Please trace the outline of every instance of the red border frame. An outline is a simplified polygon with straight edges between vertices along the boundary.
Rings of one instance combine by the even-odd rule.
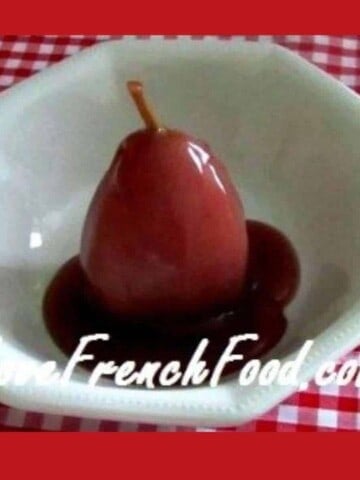
[[[94,34],[100,32],[104,34],[200,34],[274,34],[297,33],[356,34],[360,29],[358,19],[359,3],[354,0],[343,0],[340,5],[336,2],[304,0],[300,3],[287,0],[240,2],[230,0],[219,2],[182,0],[178,3],[162,0],[127,2],[117,2],[113,0],[105,0],[92,2],[64,0],[60,2],[52,2],[48,0],[34,0],[30,2],[5,2],[1,7],[1,33],[33,34],[38,33],[67,34],[71,33]]]
[[[24,433],[22,434],[0,434],[1,462],[1,473],[12,475],[16,472],[16,479],[29,474],[33,465],[39,473],[58,477],[101,478],[123,478],[127,473],[129,478],[137,478],[141,472],[143,478],[154,476],[167,479],[175,477],[184,478],[185,474],[191,472],[191,478],[213,478],[230,479],[238,477],[249,478],[268,477],[272,469],[279,478],[306,477],[316,478],[316,473],[321,474],[321,478],[343,478],[348,473],[352,477],[357,474],[357,456],[350,453],[358,446],[359,437],[355,434],[344,434],[340,435],[322,434],[315,435],[307,434],[268,434],[260,435],[231,433],[213,434],[209,433],[151,434],[121,434],[103,433],[61,434],[48,433],[38,434]]]

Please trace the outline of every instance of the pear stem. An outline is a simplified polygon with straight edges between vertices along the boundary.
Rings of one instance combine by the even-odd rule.
[[[141,82],[132,80],[127,82],[127,87],[129,92],[132,97],[141,116],[147,128],[154,130],[161,130],[162,127],[157,118],[153,110],[147,101],[144,95],[143,86]]]

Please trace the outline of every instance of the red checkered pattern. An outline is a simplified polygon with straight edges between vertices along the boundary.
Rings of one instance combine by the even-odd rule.
[[[360,431],[360,391],[353,385],[342,387],[335,386],[320,388],[311,383],[306,391],[296,393],[259,419],[241,426],[217,430],[294,432],[299,431]],[[59,36],[9,36],[0,37],[0,91],[62,59],[94,43],[120,37],[115,37],[103,35],[91,36],[76,35],[67,37]],[[287,36],[249,36],[241,37],[248,40],[266,42],[274,42],[287,46],[333,75],[360,94],[360,36],[331,36],[317,35],[311,36],[289,35]],[[64,431],[191,431],[196,429],[174,426],[166,426],[95,420],[91,419],[49,415],[23,411],[0,405],[0,429],[9,427],[24,429]],[[346,357],[343,361],[360,354],[360,348]],[[177,36],[164,36],[165,41],[176,41]],[[152,36],[137,36],[138,41],[149,40]],[[192,36],[194,41],[202,40],[204,36]],[[222,41],[231,41],[232,37],[221,36]]]

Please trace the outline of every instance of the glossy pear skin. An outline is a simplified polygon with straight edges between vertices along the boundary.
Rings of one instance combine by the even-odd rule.
[[[111,313],[124,317],[167,317],[170,322],[173,314],[198,314],[231,304],[239,299],[245,279],[248,254],[248,242],[243,207],[236,191],[223,165],[210,151],[206,144],[178,131],[145,129],[136,132],[127,137],[120,146],[109,168],[98,187],[88,211],[82,234],[80,258],[92,299],[102,308]]]

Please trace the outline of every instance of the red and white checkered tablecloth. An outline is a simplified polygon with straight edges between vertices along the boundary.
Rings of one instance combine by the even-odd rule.
[[[352,384],[345,387],[332,386],[321,388],[312,383],[306,391],[296,393],[272,410],[255,421],[236,427],[216,430],[258,431],[360,431],[360,391]],[[8,35],[0,37],[0,91],[62,59],[97,42],[115,38],[123,38],[105,35],[91,36],[78,35],[68,36],[20,36]],[[290,35],[286,36],[249,36],[241,37],[250,40],[268,42],[276,42],[288,47],[316,64],[356,91],[360,94],[360,36],[331,36],[317,35],[311,36]],[[66,431],[190,431],[197,429],[174,426],[166,426],[107,421],[43,414],[23,411],[0,405],[0,428],[15,427],[23,429]],[[360,348],[345,357],[347,359],[360,354]],[[151,36],[137,36],[138,41],[151,40]],[[176,41],[176,36],[164,36],[165,41]],[[203,36],[192,36],[194,41],[202,40]],[[231,37],[220,37],[224,41],[231,41]]]

